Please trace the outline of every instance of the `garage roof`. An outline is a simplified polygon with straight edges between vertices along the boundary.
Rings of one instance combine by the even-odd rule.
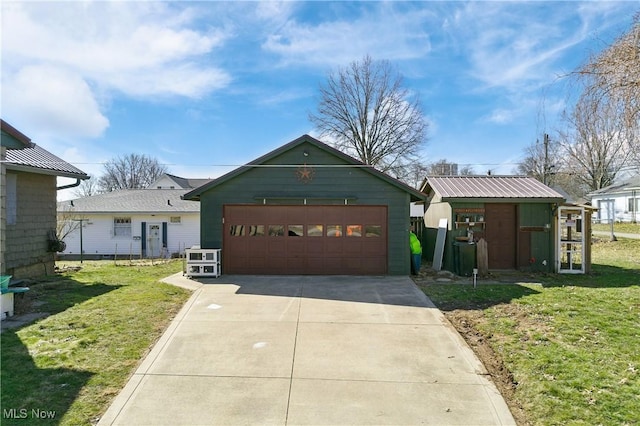
[[[280,155],[304,143],[308,143],[313,145],[318,148],[330,153],[346,162],[367,172],[390,184],[399,188],[409,193],[411,197],[411,201],[424,201],[426,197],[425,194],[382,172],[377,170],[373,167],[365,164],[358,160],[306,134],[282,146],[220,177],[185,194],[183,198],[186,200],[199,200],[201,194],[248,171],[252,168],[261,166]]]
[[[421,189],[431,197],[435,195],[439,196],[443,201],[457,199],[510,199],[545,201],[551,201],[555,202],[564,201],[564,197],[561,194],[533,178],[524,176],[432,176],[426,178]]]

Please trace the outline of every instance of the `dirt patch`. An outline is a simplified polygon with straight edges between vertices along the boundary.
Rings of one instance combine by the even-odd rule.
[[[505,366],[500,355],[493,350],[486,337],[479,330],[478,325],[485,321],[483,311],[463,310],[456,310],[443,312],[445,316],[464,339],[484,365],[494,383],[505,400],[517,424],[524,426],[531,424],[527,421],[525,410],[520,403],[516,400],[515,395],[517,384],[512,374]]]

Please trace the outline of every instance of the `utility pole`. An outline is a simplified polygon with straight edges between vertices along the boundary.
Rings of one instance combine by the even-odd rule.
[[[550,184],[549,183],[549,174],[550,170],[549,159],[549,154],[548,150],[549,146],[549,135],[545,133],[543,139],[544,149],[544,153],[543,176],[543,183],[546,185]]]
[[[83,223],[84,221],[88,221],[90,219],[73,219],[71,220],[79,222],[80,234],[80,263],[83,263]]]

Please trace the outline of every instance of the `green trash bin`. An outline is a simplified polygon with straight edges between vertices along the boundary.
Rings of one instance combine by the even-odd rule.
[[[0,287],[3,289],[7,289],[9,284],[12,277],[11,275],[0,275]]]
[[[473,269],[476,268],[476,243],[460,242],[455,241],[454,244],[454,263],[455,273],[460,276],[465,276],[469,277],[473,275]]]

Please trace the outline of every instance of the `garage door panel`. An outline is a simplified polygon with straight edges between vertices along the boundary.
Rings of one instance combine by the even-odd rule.
[[[288,206],[252,205],[224,205],[223,263],[225,273],[280,274],[385,274],[387,266],[387,206],[303,205]]]

